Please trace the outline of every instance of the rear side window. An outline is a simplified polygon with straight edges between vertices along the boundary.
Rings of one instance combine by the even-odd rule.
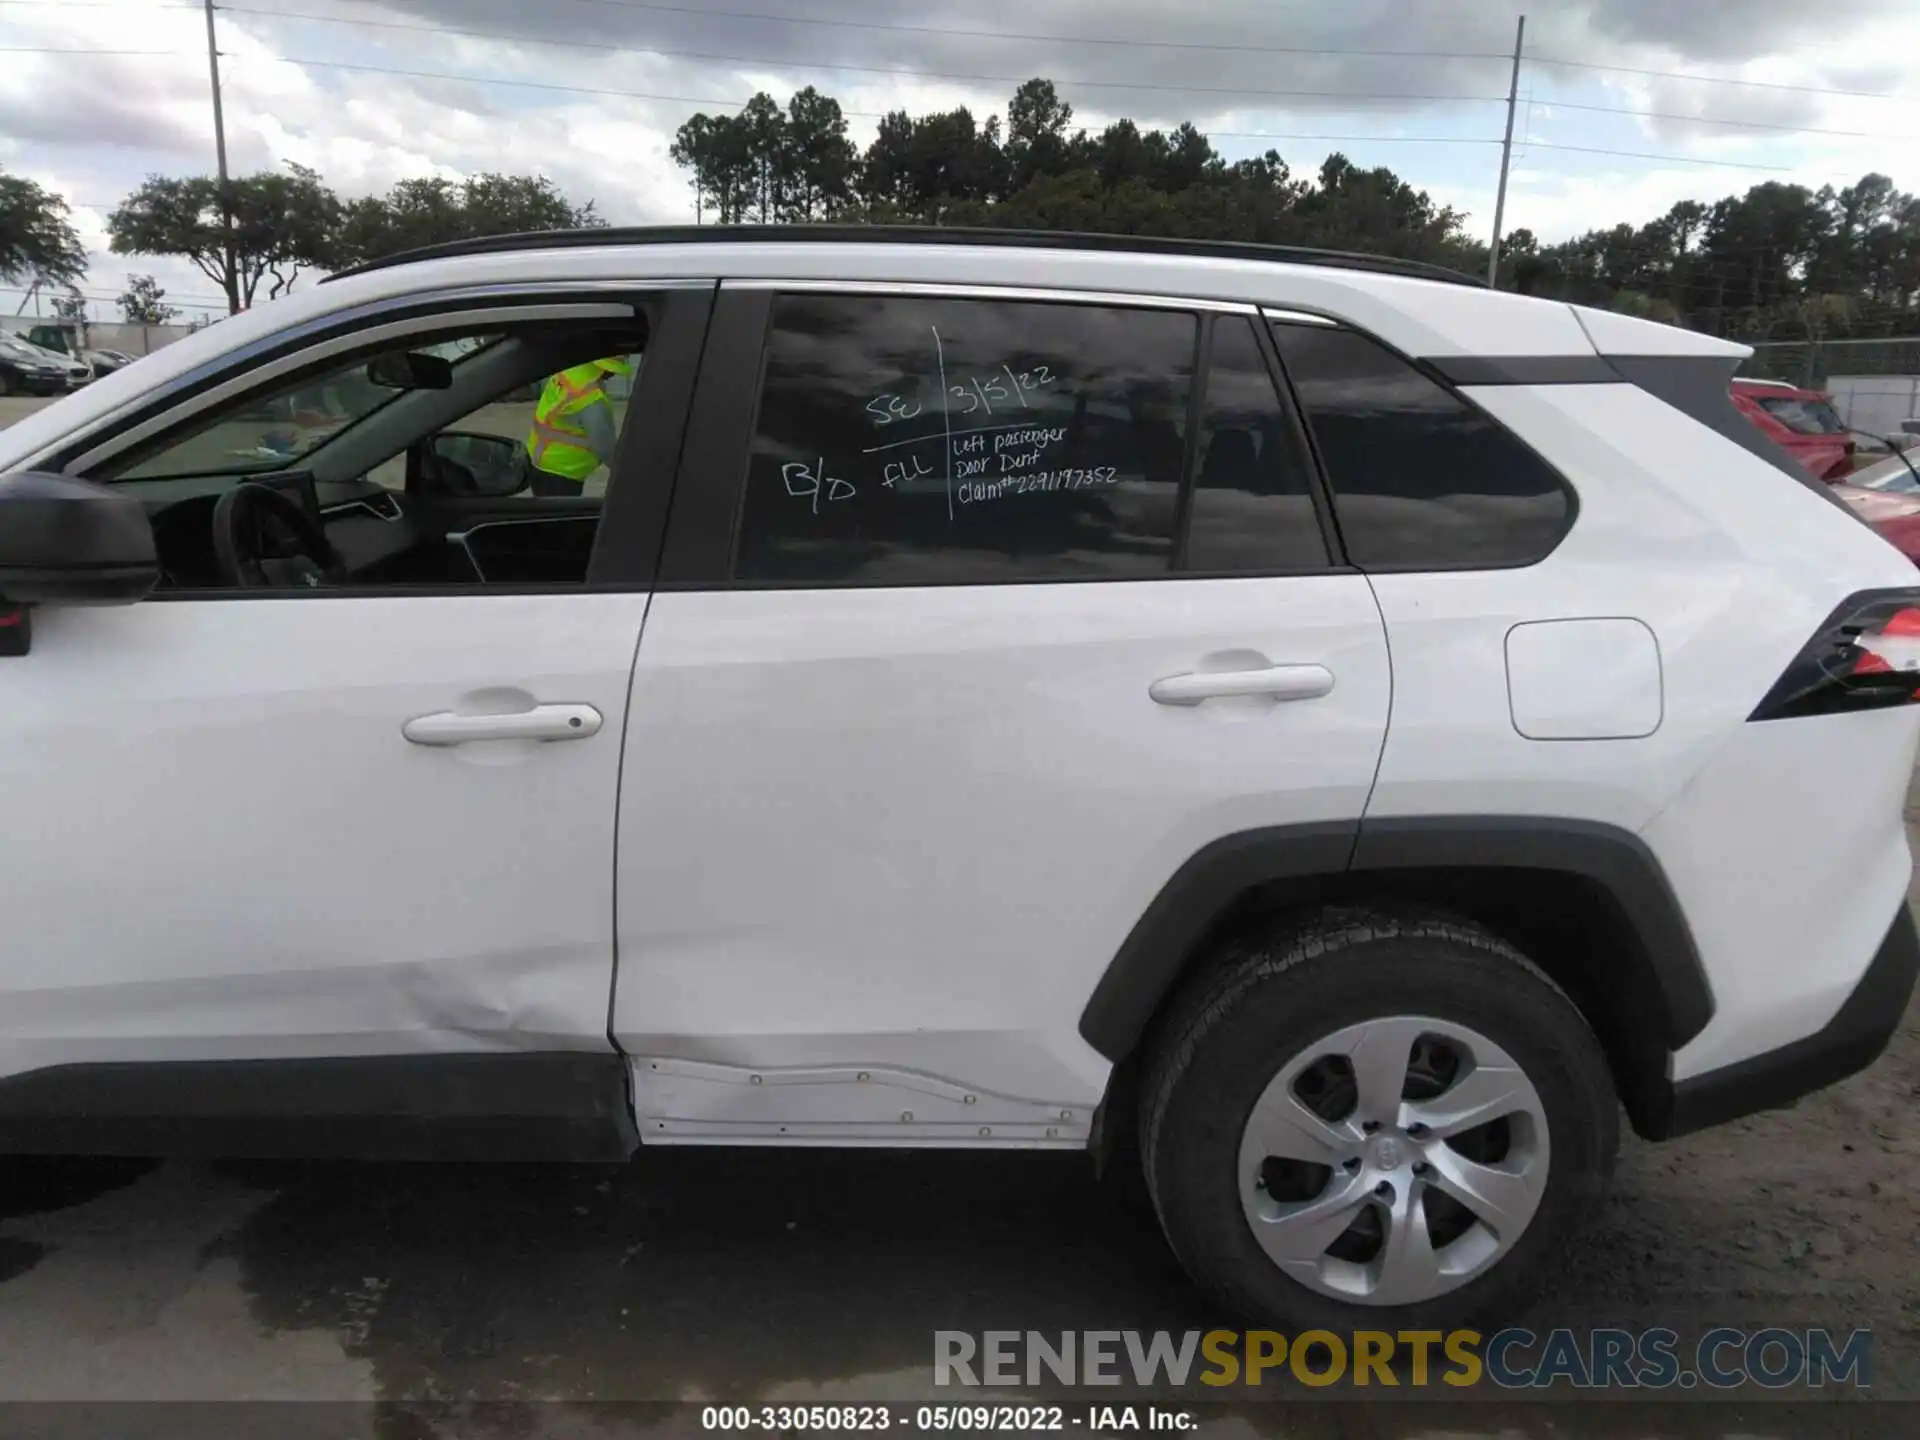
[[[1362,569],[1401,570],[1513,567],[1533,563],[1549,554],[1565,532],[1573,511],[1572,495],[1554,470],[1502,426],[1407,361],[1368,337],[1338,328],[1276,323],[1271,330],[1321,456],[1349,559]]]
[[[1145,578],[1171,569],[1198,321],[1185,312],[1072,304],[854,295],[791,295],[775,301],[734,569],[736,579],[764,583],[900,585]]]
[[[1309,457],[1282,402],[1250,317],[1227,315],[1213,321],[1184,568],[1199,572],[1269,572],[1323,570],[1330,560],[1312,498]]]

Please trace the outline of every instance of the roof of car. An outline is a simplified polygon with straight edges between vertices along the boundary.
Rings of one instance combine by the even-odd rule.
[[[1484,288],[1485,280],[1436,264],[1381,255],[1304,247],[1135,236],[1002,229],[831,224],[601,228],[519,233],[462,240],[396,253],[338,273],[333,279],[425,260],[513,251],[696,243],[773,242],[950,245],[1080,250],[1269,261],[1399,275]]]

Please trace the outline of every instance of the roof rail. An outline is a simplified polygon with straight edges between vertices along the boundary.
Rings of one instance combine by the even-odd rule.
[[[764,242],[931,244],[1047,248],[1237,259],[1318,266],[1398,275],[1485,288],[1485,280],[1440,265],[1386,256],[1306,247],[1121,235],[1000,229],[846,224],[787,224],[758,226],[715,225],[600,228],[520,233],[467,239],[418,248],[373,260],[326,278],[336,279],[423,260],[534,250],[665,244]]]

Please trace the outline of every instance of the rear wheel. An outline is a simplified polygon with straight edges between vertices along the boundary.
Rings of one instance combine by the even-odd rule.
[[[1617,1107],[1604,1055],[1568,997],[1510,946],[1482,930],[1437,916],[1357,909],[1321,911],[1225,958],[1175,1003],[1148,1065],[1141,1119],[1144,1166],[1156,1207],[1173,1247],[1198,1282],[1246,1316],[1292,1329],[1451,1328],[1519,1303],[1535,1285],[1548,1258],[1604,1195],[1618,1143]]]

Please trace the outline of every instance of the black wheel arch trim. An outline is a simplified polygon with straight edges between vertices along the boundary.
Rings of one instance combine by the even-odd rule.
[[[1669,1085],[1656,1108],[1635,1126],[1645,1138],[1661,1141],[1765,1110],[1782,1107],[1863,1070],[1882,1054],[1905,1016],[1920,968],[1920,938],[1909,906],[1903,901],[1876,953],[1847,999],[1822,1029],[1779,1048]]]
[[[1131,1054],[1195,954],[1235,904],[1253,888],[1272,882],[1398,870],[1493,868],[1555,872],[1587,880],[1612,899],[1644,948],[1655,994],[1650,995],[1664,1048],[1674,1051],[1703,1030],[1714,1011],[1713,997],[1692,933],[1663,869],[1645,842],[1626,829],[1595,822],[1544,817],[1442,816],[1272,827],[1241,832],[1215,840],[1196,853],[1167,881],[1118,950],[1082,1011],[1078,1032],[1096,1051],[1117,1064]]]

